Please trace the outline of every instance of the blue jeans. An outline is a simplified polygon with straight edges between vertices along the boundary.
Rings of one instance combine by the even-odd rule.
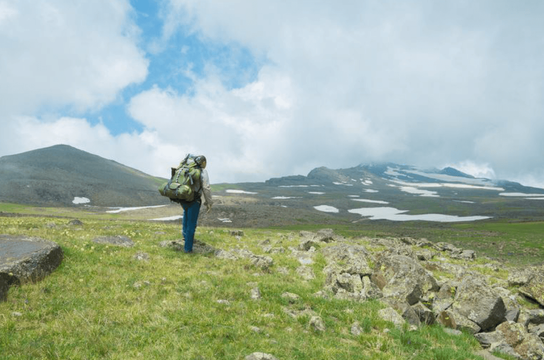
[[[182,203],[181,205],[184,210],[184,213],[182,223],[182,235],[185,240],[184,251],[187,252],[191,252],[193,249],[194,235],[196,230],[199,213],[200,212],[201,202],[199,201],[194,201],[190,203]]]

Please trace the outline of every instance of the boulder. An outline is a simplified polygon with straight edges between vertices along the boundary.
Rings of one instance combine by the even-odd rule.
[[[540,306],[544,306],[544,273],[536,273],[530,278],[529,282],[519,289],[519,292],[525,296],[530,298],[534,300],[540,304]]]
[[[55,243],[41,238],[22,236],[4,235],[0,235],[0,302],[6,300],[9,289],[11,285],[37,281],[41,280],[57,268],[62,262],[64,254],[61,247]]]
[[[488,330],[505,321],[506,309],[504,302],[500,295],[490,288],[480,276],[472,276],[468,272],[460,284],[457,290],[452,309],[474,322],[484,331]]]
[[[408,302],[411,305],[418,303],[429,291],[437,291],[440,289],[435,278],[428,272],[415,260],[409,257],[401,255],[396,255],[388,257],[381,257],[375,268],[376,277],[383,276],[386,282],[385,286],[381,289],[384,297],[391,297]]]
[[[392,322],[396,328],[400,328],[404,325],[405,321],[400,314],[397,313],[393,308],[389,307],[388,308],[382,309],[378,311],[378,316],[384,320],[387,321]]]
[[[329,264],[334,263],[338,266],[340,272],[352,274],[358,274],[362,276],[373,274],[369,264],[373,262],[373,258],[364,246],[358,245],[340,244],[335,246],[325,247],[322,251],[325,258]]]

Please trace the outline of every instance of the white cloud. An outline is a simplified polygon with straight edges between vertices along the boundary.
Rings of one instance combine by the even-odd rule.
[[[98,108],[114,100],[120,90],[132,83],[144,80],[147,74],[148,61],[136,45],[138,33],[130,19],[131,9],[127,0],[100,0],[89,2],[77,2],[66,0],[51,0],[37,1],[0,1],[0,47],[2,51],[0,58],[0,121],[9,114],[20,114],[31,115],[44,110],[48,111],[67,106],[79,111]]]
[[[126,111],[143,126],[141,133],[126,133],[114,136],[103,124],[92,125],[84,118],[112,101],[122,102],[120,91],[147,78],[149,61],[138,46],[144,36],[134,25],[134,13],[128,0],[101,0],[82,2],[63,0],[0,0],[0,87],[1,155],[63,142],[160,176],[188,152],[204,153],[208,158],[211,181],[258,181],[277,176],[306,173],[316,166],[342,168],[372,161],[388,161],[425,166],[449,163],[471,175],[529,181],[533,184],[544,184],[544,166],[543,117],[544,49],[536,45],[543,30],[544,2],[513,3],[505,0],[427,2],[349,1],[254,1],[168,0],[161,3],[164,24],[162,40],[145,38],[151,60],[168,46],[178,47],[181,60],[176,71],[192,83],[189,89],[163,85],[147,88],[131,98]],[[178,32],[194,34],[202,48],[220,46],[245,49],[259,60],[256,76],[234,87],[224,82],[226,70],[212,66],[212,61],[189,58],[195,43],[179,41]],[[191,61],[204,61],[196,66],[205,70],[192,71]]]
[[[544,26],[540,19],[544,6],[539,3],[514,4],[508,1],[458,2],[442,2],[439,6],[425,2],[413,3],[357,1],[329,2],[297,1],[255,2],[250,0],[224,3],[187,0],[170,0],[165,28],[168,36],[181,29],[198,34],[205,41],[246,46],[253,54],[266,57],[274,67],[274,75],[289,80],[294,99],[289,101],[293,114],[284,124],[281,145],[288,147],[297,160],[290,165],[288,173],[305,173],[314,166],[344,167],[367,161],[394,161],[418,165],[437,165],[445,162],[458,163],[466,160],[488,165],[500,175],[508,176],[518,172],[531,173],[535,168],[544,166],[544,160],[537,155],[544,152],[544,143],[538,138],[544,129],[541,121],[544,72],[538,64],[544,61],[544,51],[535,45]],[[222,96],[210,98],[212,106],[226,110],[233,99]]]

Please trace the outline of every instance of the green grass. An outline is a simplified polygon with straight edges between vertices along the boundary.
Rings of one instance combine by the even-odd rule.
[[[218,249],[246,248],[257,254],[271,256],[275,262],[270,270],[257,269],[247,260],[232,261],[201,254],[188,255],[158,246],[161,241],[179,239],[180,228],[176,225],[147,222],[97,219],[87,216],[80,227],[68,226],[69,219],[36,217],[0,218],[0,233],[38,236],[61,244],[65,255],[62,265],[52,274],[39,283],[28,283],[10,289],[7,302],[0,304],[0,353],[4,359],[241,359],[254,352],[271,353],[279,359],[480,359],[472,353],[479,346],[470,335],[451,336],[438,327],[424,327],[416,331],[396,330],[393,325],[380,319],[376,313],[384,306],[376,301],[354,302],[316,297],[315,293],[323,288],[325,260],[318,256],[313,266],[317,279],[307,282],[300,280],[295,271],[299,265],[287,249],[298,244],[297,234],[283,229],[244,229],[245,236],[240,239],[230,235],[228,229],[199,227],[196,238]],[[101,235],[127,235],[136,243],[132,249],[93,243],[91,239]],[[322,318],[326,326],[325,332],[318,332],[309,327],[309,315],[293,318],[285,312],[285,308],[296,310],[310,309]],[[286,253],[264,254],[259,243],[267,239],[276,247],[285,247]],[[285,292],[297,293],[301,299],[292,304],[280,296]],[[358,321],[364,332],[357,336],[351,334],[350,327]],[[252,300],[250,294],[253,287],[258,287],[262,296],[261,300]],[[133,256],[138,252],[146,252],[150,261],[138,261]],[[287,268],[288,274],[276,271],[279,267]]]

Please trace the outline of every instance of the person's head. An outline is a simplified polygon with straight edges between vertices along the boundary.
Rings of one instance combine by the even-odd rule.
[[[203,155],[199,155],[195,158],[195,162],[203,169],[206,167],[207,163],[206,157]]]

